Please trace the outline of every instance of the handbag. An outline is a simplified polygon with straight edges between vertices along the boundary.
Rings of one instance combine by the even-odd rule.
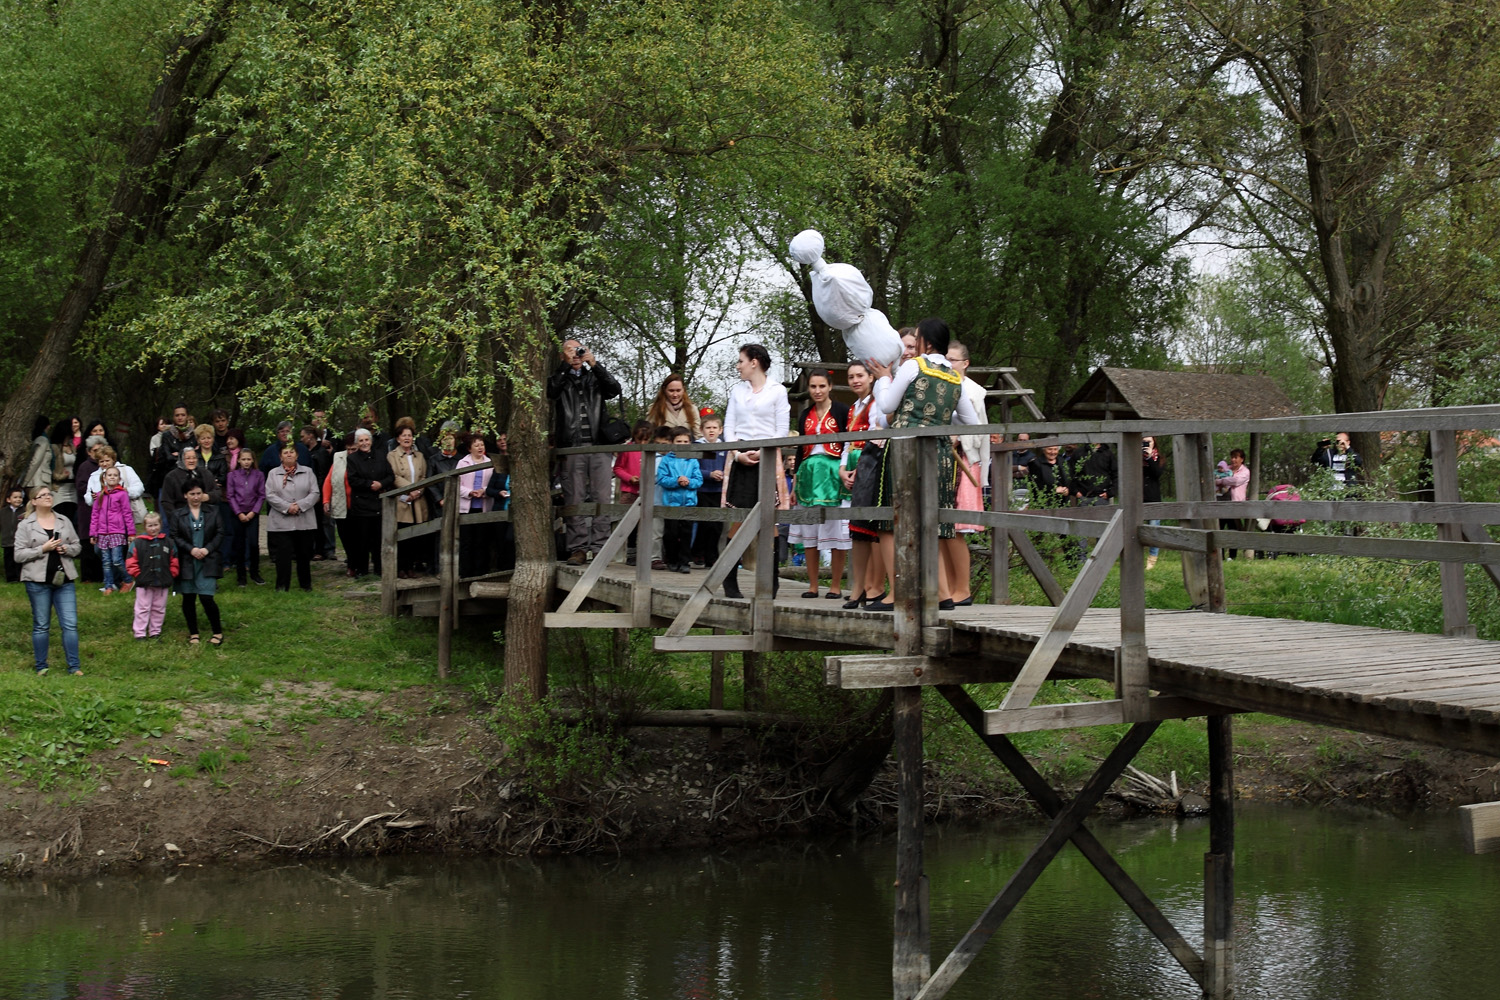
[[[625,417],[623,399],[619,397],[619,416],[607,419],[600,431],[598,443],[606,445],[619,445],[630,439],[631,428]]]

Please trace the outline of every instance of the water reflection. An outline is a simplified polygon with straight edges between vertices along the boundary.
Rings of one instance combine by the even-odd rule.
[[[57,885],[37,882],[0,887],[0,997],[21,1000],[219,1000],[223,998],[593,998],[861,998],[887,996],[894,844],[846,839],[743,850],[590,860],[387,859],[239,872],[184,868],[175,873]],[[1465,856],[1450,816],[1405,820],[1329,811],[1243,808],[1239,828],[1240,995],[1362,1000],[1468,997],[1500,972],[1486,945],[1500,916],[1500,869],[1495,858]],[[1180,998],[1197,996],[1189,978],[1072,848],[1061,854],[951,995],[958,997]],[[1014,824],[1007,831],[933,830],[929,842],[934,947],[950,947],[1034,845],[1039,828]],[[1203,822],[1096,824],[1096,832],[1192,942],[1200,938]]]

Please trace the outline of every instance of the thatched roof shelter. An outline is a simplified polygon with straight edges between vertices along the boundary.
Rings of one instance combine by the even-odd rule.
[[[1208,419],[1231,416],[1251,419],[1300,415],[1300,412],[1270,376],[1181,371],[1158,371],[1100,367],[1060,410],[1061,417],[1079,419]]]

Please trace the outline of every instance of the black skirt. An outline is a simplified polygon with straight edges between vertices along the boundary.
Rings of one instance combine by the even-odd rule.
[[[855,468],[855,476],[851,491],[850,507],[868,507],[879,506],[879,498],[883,447],[877,442],[866,442]],[[873,539],[879,529],[875,520],[850,519],[851,532]]]
[[[727,502],[730,507],[745,509],[753,508],[759,499],[759,466],[749,466],[734,464],[729,474],[729,480],[726,492]]]

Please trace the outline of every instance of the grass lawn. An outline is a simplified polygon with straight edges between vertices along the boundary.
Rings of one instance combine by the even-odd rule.
[[[380,616],[373,584],[352,587],[336,570],[342,563],[314,563],[315,591],[276,593],[271,585],[240,588],[231,579],[221,581],[219,600],[226,640],[219,649],[207,645],[208,627],[199,609],[204,644],[190,647],[178,597],[170,600],[162,639],[139,641],[132,636],[133,595],[101,595],[96,585],[78,584],[80,646],[84,677],[68,676],[55,617],[47,677],[34,676],[29,605],[22,584],[0,585],[0,661],[9,667],[0,672],[0,776],[44,787],[87,774],[86,756],[128,737],[171,730],[190,704],[273,705],[289,683],[328,693],[323,698],[297,701],[297,712],[346,712],[338,691],[389,691],[436,682],[436,623],[432,620]],[[461,631],[454,644],[454,676],[472,684],[499,672],[498,648],[488,633],[472,628]]]

